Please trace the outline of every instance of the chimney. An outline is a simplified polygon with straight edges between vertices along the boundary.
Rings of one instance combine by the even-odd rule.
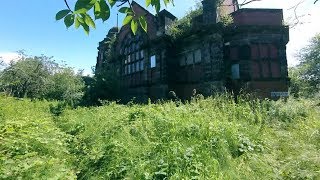
[[[203,23],[207,25],[214,24],[216,24],[217,20],[217,0],[204,0],[202,1],[203,9]]]

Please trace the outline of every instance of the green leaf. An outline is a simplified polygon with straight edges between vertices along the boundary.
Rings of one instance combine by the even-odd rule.
[[[136,33],[138,29],[138,24],[137,20],[133,19],[131,22],[131,29],[134,35],[136,35]]]
[[[100,3],[99,1],[101,11],[100,16],[96,19],[100,19],[100,18],[104,21],[108,20],[110,16],[110,8],[106,2],[105,0],[100,0]]]
[[[160,10],[161,6],[160,4],[160,0],[156,0],[154,5],[156,10],[157,15],[158,14]]]
[[[117,2],[115,1],[117,0],[108,0],[109,3],[112,8],[115,4]]]
[[[78,29],[80,27],[81,23],[79,20],[79,19],[83,20],[81,18],[77,16],[75,19],[75,28]]]
[[[133,18],[133,16],[129,15],[127,15],[123,21],[123,26],[131,22]]]
[[[72,11],[68,9],[63,10],[59,11],[56,15],[56,20],[60,20],[66,16]]]
[[[151,2],[151,0],[146,0],[146,7],[150,6]]]
[[[94,5],[94,11],[95,19],[99,19],[101,14],[101,11],[100,2],[97,1]]]
[[[85,17],[84,15],[85,19],[84,17],[85,23],[86,24],[91,27],[94,28],[96,28],[95,24],[93,20],[90,15],[86,14],[85,13]]]
[[[120,14],[121,13],[128,14],[133,14],[133,12],[131,8],[127,7],[123,7],[119,9]]]
[[[91,9],[93,7],[97,0],[77,0],[76,4],[75,5],[75,13],[85,13]]]
[[[140,15],[139,20],[140,25],[145,32],[147,32],[147,22],[145,16],[141,16]]]
[[[89,35],[90,31],[90,29],[88,25],[86,24],[81,24],[86,34]]]
[[[81,24],[84,23],[85,23],[84,20],[85,19],[80,16],[77,16],[76,18]]]
[[[163,0],[166,7],[167,7],[167,6],[170,2],[170,0]]]
[[[73,25],[74,21],[74,15],[72,14],[67,15],[64,19],[64,22],[67,28],[68,28]]]
[[[151,0],[151,4],[155,9],[157,14],[158,13],[159,13],[161,7],[160,0]]]

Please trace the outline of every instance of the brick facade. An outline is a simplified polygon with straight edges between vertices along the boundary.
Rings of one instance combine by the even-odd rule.
[[[169,91],[174,91],[179,98],[189,98],[195,91],[207,96],[213,93],[227,90],[237,92],[241,89],[253,93],[262,98],[274,98],[274,92],[288,92],[288,75],[286,53],[286,45],[289,40],[289,32],[287,26],[282,25],[283,17],[283,10],[273,9],[239,9],[236,0],[226,0],[217,10],[214,0],[203,0],[203,14],[195,18],[189,34],[174,40],[167,33],[167,28],[176,18],[169,12],[164,10],[155,16],[133,1],[133,9],[139,15],[145,15],[148,22],[148,32],[138,31],[137,36],[132,34],[129,26],[124,26],[117,32],[115,45],[112,58],[108,59],[103,55],[106,50],[104,46],[106,39],[99,44],[96,71],[104,67],[103,63],[112,64],[118,68],[122,86],[124,90],[123,99],[130,99],[135,97],[139,100],[167,98]],[[218,21],[222,11],[233,16],[234,22],[229,26],[225,27]],[[107,37],[115,31],[114,27],[109,33]]]

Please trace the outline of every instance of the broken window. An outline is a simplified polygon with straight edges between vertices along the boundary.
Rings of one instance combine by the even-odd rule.
[[[238,58],[238,48],[236,47],[231,47],[230,50],[230,60],[237,60]]]
[[[131,69],[132,73],[134,73],[136,72],[135,68],[135,64],[133,64],[135,63],[131,64],[132,71]]]
[[[139,63],[141,63],[139,65],[140,67],[140,71],[143,71],[144,69],[144,63],[142,59]]]
[[[240,47],[239,54],[239,58],[243,60],[249,60],[251,56],[251,51],[250,46],[246,45],[244,45]]]
[[[233,64],[231,68],[231,71],[232,79],[240,79],[240,71],[239,64]]]
[[[129,64],[128,67],[128,74],[131,74],[131,64]]]
[[[187,64],[188,65],[193,64],[193,52],[189,52],[187,55],[186,65]]]
[[[131,61],[134,62],[135,60],[135,53],[131,54]]]
[[[197,49],[199,50],[196,50],[194,54],[195,56],[194,62],[196,63],[201,62],[201,49]]]

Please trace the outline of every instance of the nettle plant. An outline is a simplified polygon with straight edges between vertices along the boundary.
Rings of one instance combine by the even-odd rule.
[[[106,21],[110,18],[110,13],[111,9],[115,6],[120,7],[118,11],[126,16],[123,21],[123,25],[130,25],[133,33],[136,34],[139,26],[145,31],[147,31],[147,22],[145,16],[141,16],[135,13],[132,7],[132,0],[77,0],[75,4],[74,9],[71,9],[69,4],[67,0],[64,0],[67,9],[61,10],[56,15],[56,20],[60,20],[64,19],[64,22],[67,28],[68,28],[74,25],[77,30],[81,26],[82,26],[86,34],[89,34],[91,28],[96,28],[95,20],[99,20]],[[173,4],[173,0],[145,0],[146,6],[147,7],[151,6],[156,9],[157,14],[160,10],[161,6],[161,1],[163,1],[165,6],[169,4]]]

